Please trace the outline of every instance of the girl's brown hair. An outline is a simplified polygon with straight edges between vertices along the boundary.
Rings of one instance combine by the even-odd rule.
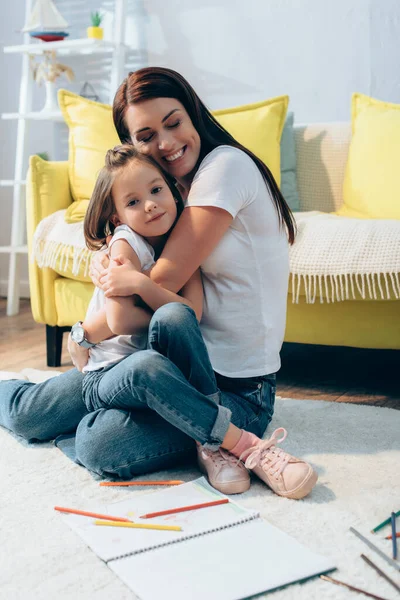
[[[113,234],[115,227],[111,220],[115,213],[115,205],[112,196],[112,187],[116,176],[120,170],[134,160],[153,167],[161,174],[164,179],[177,203],[177,217],[181,214],[183,207],[183,202],[180,194],[175,185],[173,178],[161,168],[159,164],[149,156],[143,155],[131,144],[122,144],[107,151],[105,158],[105,164],[97,178],[84,220],[84,234],[87,247],[91,250],[99,250],[104,246],[107,236]]]
[[[178,73],[171,69],[160,67],[146,67],[130,73],[117,90],[113,105],[113,117],[115,126],[122,143],[132,144],[132,139],[125,120],[125,113],[128,106],[148,99],[161,98],[175,98],[183,105],[200,137],[201,141],[201,159],[215,148],[221,145],[228,145],[240,149],[253,159],[262,175],[271,194],[279,215],[281,224],[286,226],[290,243],[294,243],[296,227],[293,215],[280,191],[270,170],[263,162],[250,151],[235,140],[216,120],[187,81]]]

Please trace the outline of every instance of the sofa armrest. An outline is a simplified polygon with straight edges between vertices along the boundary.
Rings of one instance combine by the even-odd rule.
[[[68,207],[73,201],[70,190],[68,167],[68,162],[54,162],[46,161],[37,156],[31,156],[27,177],[26,200],[27,231],[29,260],[29,277],[32,313],[35,321],[53,326],[57,325],[57,314],[55,302],[54,281],[60,276],[50,268],[39,269],[37,265],[32,259],[32,243],[35,230],[38,224],[42,219],[55,212]]]

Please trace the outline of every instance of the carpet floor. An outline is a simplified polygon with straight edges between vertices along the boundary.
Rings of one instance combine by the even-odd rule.
[[[317,401],[282,399],[277,398],[274,418],[266,434],[281,425],[288,430],[288,437],[284,444],[284,449],[309,461],[319,473],[319,482],[310,496],[299,502],[277,497],[258,480],[254,480],[249,492],[234,498],[246,507],[258,509],[264,518],[312,549],[333,559],[339,569],[331,576],[390,600],[399,597],[397,592],[359,558],[363,552],[400,585],[400,573],[371,551],[348,530],[351,525],[391,556],[391,542],[384,539],[388,528],[372,536],[369,531],[400,507],[400,411],[386,408]],[[52,443],[28,444],[0,427],[0,532],[0,598],[15,600],[89,600],[110,600],[133,600],[137,597],[113,573],[63,522],[59,514],[52,509],[56,504],[90,510],[90,506],[126,499],[132,494],[150,493],[145,491],[101,487],[86,470],[72,463]],[[306,583],[293,585],[268,595],[273,600],[336,600],[355,598],[357,594],[318,579]],[[150,475],[148,479],[161,478],[191,480],[200,475],[194,466]]]

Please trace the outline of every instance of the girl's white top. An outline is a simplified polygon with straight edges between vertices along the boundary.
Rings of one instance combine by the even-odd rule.
[[[185,206],[218,207],[229,212],[233,218],[228,230],[212,253],[201,265],[204,290],[204,307],[201,330],[215,371],[228,377],[239,378],[274,373],[280,369],[280,352],[285,330],[289,267],[288,241],[284,228],[280,226],[278,214],[269,191],[259,170],[251,158],[241,150],[223,145],[210,152],[201,163],[195,176]]]
[[[136,351],[146,349],[147,343],[147,335],[119,335],[103,341],[89,350],[89,360],[86,366],[84,367],[83,372],[95,371],[105,367],[111,366]],[[154,250],[142,237],[133,231],[126,225],[120,225],[115,229],[113,237],[110,243],[109,248],[119,239],[123,239],[127,241],[138,256],[143,271],[149,268],[154,264]],[[102,290],[96,287],[91,300],[86,314],[86,318],[94,314],[104,307],[106,299]]]

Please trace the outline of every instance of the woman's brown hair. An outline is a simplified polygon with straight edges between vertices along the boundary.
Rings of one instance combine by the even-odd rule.
[[[216,120],[187,81],[178,73],[171,69],[160,67],[146,67],[130,73],[117,90],[113,105],[113,118],[116,129],[122,143],[132,144],[132,139],[125,121],[125,113],[128,106],[145,100],[157,98],[175,98],[183,105],[200,137],[201,141],[201,158],[220,145],[228,145],[240,149],[253,159],[262,175],[271,194],[279,215],[281,224],[286,226],[290,243],[294,243],[296,227],[293,215],[280,191],[270,170],[264,163],[249,150],[236,141]]]
[[[153,167],[161,174],[164,179],[177,203],[177,217],[181,214],[183,207],[183,202],[180,194],[175,185],[173,178],[161,168],[159,164],[149,156],[142,155],[132,144],[122,144],[107,151],[105,158],[105,164],[97,178],[84,220],[84,231],[85,241],[88,248],[95,251],[101,249],[105,244],[107,236],[114,234],[115,226],[111,220],[116,211],[114,201],[112,197],[112,187],[116,176],[120,170],[134,160]]]

